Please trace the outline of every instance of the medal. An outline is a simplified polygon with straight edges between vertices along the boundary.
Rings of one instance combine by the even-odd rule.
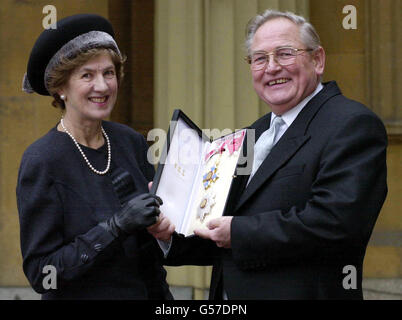
[[[210,192],[208,192],[202,199],[199,206],[198,210],[197,217],[202,223],[207,215],[210,214],[211,211],[216,202],[215,199],[216,195],[214,193]]]
[[[208,172],[203,175],[203,185],[205,190],[206,190],[210,187],[212,183],[216,182],[216,181],[219,177],[217,173],[219,161],[217,161],[211,168]]]

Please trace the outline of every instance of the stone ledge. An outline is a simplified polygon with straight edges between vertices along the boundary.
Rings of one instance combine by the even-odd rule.
[[[378,279],[371,278],[367,279],[363,279],[363,292],[365,300],[402,300],[402,278],[398,278]],[[2,287],[0,290],[0,300],[40,300],[40,295],[35,292],[29,287],[18,288],[14,287]],[[171,291],[175,299],[180,300],[189,300],[193,299],[193,289],[190,287],[171,286]],[[208,297],[208,288],[205,291],[205,301]]]
[[[366,300],[402,300],[402,278],[386,278],[388,279],[380,278],[364,278],[362,284],[363,288],[364,298]]]

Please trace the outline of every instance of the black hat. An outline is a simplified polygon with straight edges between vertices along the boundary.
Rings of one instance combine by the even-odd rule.
[[[114,31],[109,21],[101,16],[93,14],[78,14],[61,19],[56,24],[55,29],[47,29],[42,32],[36,41],[31,52],[27,68],[27,72],[24,77],[23,86],[24,91],[30,93],[35,92],[42,95],[50,95],[47,88],[48,77],[51,70],[59,63],[61,58],[71,58],[75,56],[79,53],[94,48],[110,48],[116,51],[120,56],[120,52],[114,39]]]

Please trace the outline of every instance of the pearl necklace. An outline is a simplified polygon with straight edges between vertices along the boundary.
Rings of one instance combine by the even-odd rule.
[[[107,142],[108,152],[107,168],[103,171],[99,171],[94,168],[91,164],[81,148],[79,144],[73,136],[66,128],[64,125],[63,117],[60,122],[63,129],[71,138],[80,152],[90,169],[94,172],[99,175],[103,175],[107,173],[109,171],[111,162],[111,148],[109,139],[105,131],[101,125],[101,128],[102,132]]]

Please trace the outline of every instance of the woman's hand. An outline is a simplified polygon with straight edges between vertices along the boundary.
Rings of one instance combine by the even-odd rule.
[[[154,225],[148,227],[147,229],[149,233],[159,240],[166,241],[166,242],[170,241],[172,235],[175,230],[175,227],[168,218],[169,217],[164,216],[161,212],[157,221]],[[151,190],[153,181],[152,181],[148,183],[149,192]]]
[[[120,211],[113,215],[112,217],[105,221],[100,223],[100,225],[116,237],[123,235],[129,235],[134,233],[138,230],[140,230],[158,223],[158,217],[160,214],[159,206],[164,202],[157,196],[149,193],[143,193],[131,199],[125,204],[123,206]]]
[[[171,222],[168,217],[164,216],[163,213],[160,213],[158,221],[153,225],[147,228],[148,232],[156,238],[156,239],[164,241],[170,241],[172,235],[175,230],[175,227]]]

